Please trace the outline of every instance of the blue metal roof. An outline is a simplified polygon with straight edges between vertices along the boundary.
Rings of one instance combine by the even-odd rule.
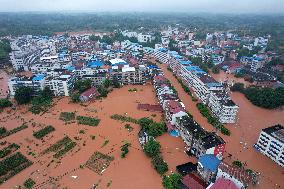
[[[201,67],[195,66],[186,66],[186,69],[193,72],[198,73],[205,74],[207,73],[200,68]]]
[[[179,63],[183,65],[187,65],[192,64],[192,63],[193,62],[189,61],[180,60]]]
[[[101,67],[104,65],[101,61],[92,61],[88,63],[88,67],[92,68]]]
[[[206,85],[209,87],[220,87],[224,86],[220,83],[216,82],[217,83],[207,83]]]
[[[33,81],[40,81],[45,78],[45,75],[39,74],[40,75],[35,75],[32,80]]]
[[[75,70],[75,67],[74,66],[69,66],[65,68],[69,71],[71,71]]]
[[[209,170],[213,172],[217,172],[218,167],[221,161],[214,155],[212,154],[206,154],[202,156],[201,156],[198,161],[204,168],[205,169]]]

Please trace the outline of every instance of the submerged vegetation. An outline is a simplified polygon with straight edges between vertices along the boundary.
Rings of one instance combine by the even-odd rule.
[[[235,83],[231,88],[232,91],[237,91],[243,93],[250,102],[257,106],[268,109],[274,109],[280,107],[284,105],[284,88],[275,88],[277,89],[269,88],[265,88],[251,87],[245,88],[243,83]]]

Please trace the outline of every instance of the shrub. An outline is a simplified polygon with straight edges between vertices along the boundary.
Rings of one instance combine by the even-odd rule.
[[[30,189],[35,185],[35,181],[34,181],[30,178],[28,179],[24,182],[24,187],[28,189]]]
[[[121,158],[125,158],[126,154],[128,154],[129,150],[128,148],[132,145],[129,143],[127,143],[122,146],[121,147]]]
[[[237,160],[232,162],[233,165],[238,167],[241,168],[243,167],[243,165],[241,161]]]
[[[209,110],[205,105],[201,103],[197,103],[196,105],[202,115],[203,116],[207,118],[208,124],[209,122],[212,126],[221,131],[221,133],[225,135],[230,136],[230,130],[225,127],[225,126],[221,124],[217,118],[212,116],[210,111]]]

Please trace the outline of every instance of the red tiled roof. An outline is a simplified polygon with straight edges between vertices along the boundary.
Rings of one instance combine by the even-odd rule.
[[[81,92],[81,96],[91,97],[89,96],[93,95],[96,95],[97,91],[95,87],[93,87],[89,89],[82,93]]]
[[[238,188],[235,183],[230,180],[222,178],[218,178],[214,184],[209,188],[212,189],[238,189]]]
[[[223,162],[221,163],[220,164],[218,168],[219,168],[219,169],[235,178],[241,182],[245,185],[247,185],[252,181],[252,177],[246,170],[233,166],[227,164]]]
[[[161,106],[160,105],[156,105],[144,104],[138,104],[137,108],[140,109],[150,111],[158,111],[162,112],[163,110]]]
[[[190,189],[205,189],[207,185],[199,178],[193,174],[187,174],[189,175],[184,176],[182,182],[182,183]]]

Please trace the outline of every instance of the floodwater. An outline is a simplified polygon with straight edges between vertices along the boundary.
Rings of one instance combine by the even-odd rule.
[[[109,188],[140,189],[150,188],[157,189],[162,188],[162,178],[154,169],[151,164],[151,161],[143,152],[138,141],[138,137],[139,125],[131,124],[134,129],[131,133],[124,128],[125,123],[110,119],[111,114],[124,114],[135,118],[148,117],[152,117],[155,113],[154,120],[160,121],[161,117],[161,113],[155,112],[156,113],[137,110],[137,104],[142,103],[157,104],[157,100],[155,94],[151,85],[139,86],[135,86],[125,86],[120,89],[114,89],[107,98],[100,101],[91,102],[85,106],[69,103],[69,99],[65,97],[56,99],[55,104],[48,112],[42,115],[34,115],[26,111],[27,107],[23,106],[15,111],[8,109],[1,113],[1,119],[0,126],[4,126],[10,129],[16,127],[26,121],[29,126],[29,128],[0,140],[3,141],[14,142],[21,145],[20,151],[30,159],[34,164],[20,173],[10,179],[5,183],[1,185],[1,188],[14,188],[19,185],[22,185],[27,178],[31,178],[36,181],[36,188],[47,189],[57,186],[59,188],[67,187],[69,189],[89,189],[94,184],[100,183],[98,188],[107,188],[108,183],[111,183]],[[157,139],[161,142],[163,158],[168,162],[170,171],[175,171],[175,166],[181,164],[192,161],[184,152],[185,145],[180,138],[172,137],[167,133]],[[72,140],[77,142],[77,146],[60,160],[57,160],[52,157],[52,153],[39,156],[38,154],[51,145],[66,135],[68,135]],[[114,157],[109,167],[104,171],[102,176],[98,175],[87,168],[80,168],[80,165],[85,163],[96,150]],[[97,127],[92,127],[81,125],[77,125],[77,123],[67,124],[58,119],[61,111],[74,111],[78,115],[97,117],[102,120]],[[33,132],[42,128],[46,125],[53,125],[56,130],[45,137],[43,141],[35,139],[32,135]],[[124,144],[125,140],[132,144],[127,155],[123,160],[120,156],[120,146]],[[137,88],[138,92],[129,92],[128,88]],[[110,140],[106,146],[102,147],[105,140]],[[36,154],[35,157],[27,154],[31,151]],[[91,139],[90,135],[96,135],[95,141]],[[85,130],[85,134],[79,134],[79,130]],[[74,139],[75,136],[79,137],[79,141]],[[13,127],[9,127],[12,123]]]
[[[224,161],[228,163],[238,159],[247,164],[246,168],[251,169],[260,173],[259,185],[252,188],[261,189],[268,189],[284,188],[284,178],[283,180],[284,169],[267,157],[258,152],[253,148],[253,144],[256,143],[261,130],[262,129],[276,124],[280,124],[284,125],[284,110],[268,110],[255,106],[248,101],[242,93],[234,92],[230,95],[234,101],[240,108],[238,114],[238,120],[236,124],[229,124],[225,125],[231,130],[232,134],[230,137],[222,135],[219,131],[218,133],[226,142],[226,152]],[[208,131],[215,131],[215,130],[200,113],[196,106],[196,102],[193,102],[189,96],[184,92],[180,85],[174,77],[171,72],[166,69],[167,65],[160,65],[165,75],[171,82],[178,92],[180,98],[185,105],[187,110],[191,113],[197,122]],[[233,76],[222,72],[218,75],[213,75],[216,80],[220,81],[226,78],[232,81],[245,82],[241,79],[234,78]],[[232,158],[227,156],[232,153]]]
[[[7,73],[3,70],[0,69],[0,98],[4,98],[7,97],[8,91],[8,82],[7,84],[8,80],[8,76]]]

